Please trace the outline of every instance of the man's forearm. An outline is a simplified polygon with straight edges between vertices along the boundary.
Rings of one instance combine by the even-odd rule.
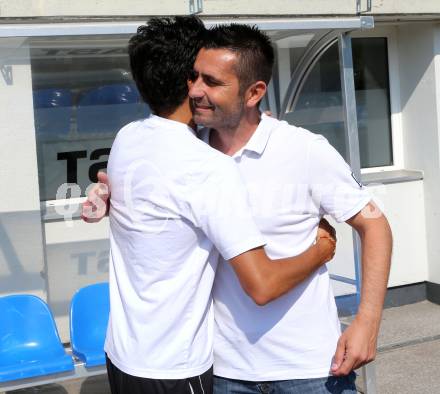
[[[372,221],[366,229],[362,228],[358,230],[361,239],[362,249],[362,276],[361,299],[358,315],[369,319],[378,323],[380,322],[385,296],[386,294],[390,268],[392,245],[392,237],[390,227],[386,218],[382,215],[380,218],[372,219],[365,219]]]
[[[268,288],[268,295],[269,301],[275,299],[284,294],[302,282],[323,265],[326,259],[323,253],[321,252],[319,244],[315,244],[304,252],[298,256],[274,260],[268,264],[267,268]]]
[[[319,239],[317,243],[298,256],[274,260],[268,258],[263,248],[259,248],[246,252],[230,261],[238,277],[243,288],[250,297],[259,305],[263,305],[277,298],[286,293],[300,283],[314,272],[327,261],[331,258],[334,252],[334,241],[330,239]]]
[[[353,321],[339,338],[331,369],[331,373],[336,376],[343,376],[373,360],[376,355],[377,341],[383,305],[386,292],[390,266],[392,242],[391,231],[387,220],[383,214],[371,218],[361,212],[347,221],[360,235],[362,246],[362,277],[361,300],[358,313]],[[365,208],[366,212],[378,209],[371,203]]]

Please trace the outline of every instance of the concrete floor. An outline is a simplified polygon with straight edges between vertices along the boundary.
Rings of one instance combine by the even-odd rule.
[[[375,363],[377,390],[378,394],[440,394],[440,306],[426,301],[418,303],[384,310],[378,342],[379,351]],[[358,377],[358,383],[361,393],[363,385],[362,378]]]
[[[440,340],[422,343],[388,351],[380,354],[376,366],[376,371],[378,392],[382,394],[436,394],[440,393]]]
[[[384,311],[379,340],[379,353],[375,362],[376,372],[377,393],[382,394],[440,394],[440,305],[436,305],[426,301],[414,304],[395,308],[391,308]],[[28,389],[9,391],[8,394],[29,394],[33,393],[48,394],[105,394],[110,393],[106,375],[84,379],[73,380],[57,384],[35,387]],[[360,376],[358,382],[360,392],[362,392],[363,382]]]

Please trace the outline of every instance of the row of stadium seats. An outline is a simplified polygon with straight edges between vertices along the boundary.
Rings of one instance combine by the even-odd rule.
[[[118,131],[121,127],[130,122],[148,116],[150,112],[147,105],[143,102],[134,84],[113,84],[99,87],[88,91],[81,96],[75,106],[72,91],[65,89],[45,89],[33,91],[35,125],[37,133],[60,134],[68,134],[71,129],[72,119],[75,115],[78,133],[97,133]]]
[[[70,334],[72,354],[67,352],[60,340],[54,319],[48,305],[41,299],[33,295],[13,295],[0,297],[0,392],[20,379],[23,387],[42,383],[33,382],[32,378],[69,372],[71,377],[76,377],[75,372],[76,365],[80,364],[87,369],[105,365],[105,356],[103,348],[109,313],[109,290],[108,283],[99,283],[82,288],[72,297],[70,312]]]

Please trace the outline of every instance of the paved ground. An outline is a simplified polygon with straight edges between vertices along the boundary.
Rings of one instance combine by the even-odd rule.
[[[440,340],[409,346],[381,353],[376,364],[377,387],[380,394],[436,394],[440,393]]]
[[[426,301],[395,308],[391,308],[384,311],[378,343],[379,351],[375,364],[377,388],[377,393],[382,394],[440,394],[440,306]],[[363,385],[362,378],[358,378],[358,382],[361,393]]]
[[[440,394],[440,306],[426,301],[414,304],[385,310],[379,340],[379,353],[375,363],[376,371],[377,393],[382,394]],[[49,385],[7,392],[10,394],[29,394],[33,393],[46,394],[106,394],[110,393],[106,376],[100,376],[81,380],[65,382],[61,385]],[[360,393],[362,390],[363,383],[360,377],[358,381]]]
[[[425,341],[429,339],[440,339],[440,306],[427,301],[423,301],[415,304],[407,305],[403,307],[391,308],[384,311],[378,345],[380,349],[385,350],[395,345],[400,345],[407,344],[411,341]]]

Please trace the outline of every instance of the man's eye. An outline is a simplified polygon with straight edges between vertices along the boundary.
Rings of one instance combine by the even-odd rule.
[[[197,79],[198,73],[193,70],[191,71],[190,72],[189,77],[188,79],[193,82]]]
[[[208,86],[215,86],[219,85],[218,81],[215,80],[210,78],[206,78],[206,80],[205,81]]]

